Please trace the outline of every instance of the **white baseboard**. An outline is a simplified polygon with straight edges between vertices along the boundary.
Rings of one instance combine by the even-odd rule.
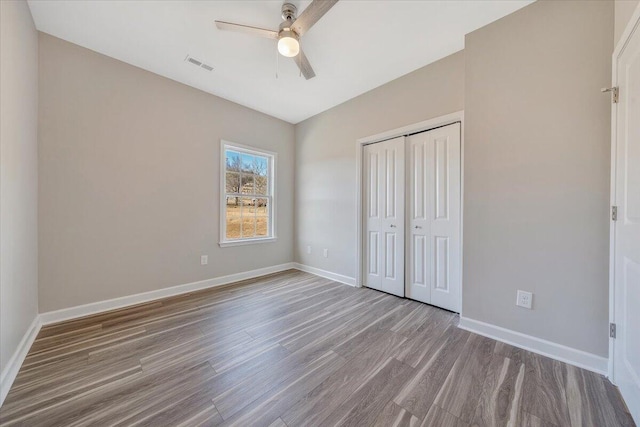
[[[228,284],[290,269],[296,269],[355,287],[355,279],[350,277],[297,263],[285,263],[278,265],[171,287],[124,297],[98,302],[40,314],[33,321],[7,365],[0,375],[0,407],[6,397],[29,350],[42,326],[94,314],[177,295]],[[460,317],[459,328],[500,341],[567,363],[607,376],[608,359],[603,357],[504,328],[472,319]]]
[[[32,323],[27,330],[24,335],[15,351],[7,364],[0,374],[0,405],[1,407],[19,371],[22,364],[42,325],[39,316],[37,314]]]
[[[600,356],[522,333],[487,323],[467,318],[460,317],[459,328],[490,338],[554,359],[607,376],[608,370],[608,358]]]
[[[164,298],[224,285],[286,270],[296,268],[293,262],[292,262],[219,277],[175,286],[138,294],[67,308],[40,314],[40,318],[42,325],[46,325],[59,322],[96,314],[103,312],[152,301]]]
[[[345,284],[355,287],[355,278],[335,273],[317,268],[305,265],[298,263],[293,263],[295,269],[329,279]]]

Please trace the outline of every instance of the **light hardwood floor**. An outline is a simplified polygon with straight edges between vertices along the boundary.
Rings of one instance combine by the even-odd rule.
[[[602,376],[488,339],[457,328],[458,315],[423,304],[366,289],[357,289],[298,271],[286,272],[43,328],[30,351],[0,412],[0,425],[51,426],[100,426],[104,425],[193,426],[205,425],[272,426],[465,426],[469,425],[560,426],[634,426],[616,388]]]

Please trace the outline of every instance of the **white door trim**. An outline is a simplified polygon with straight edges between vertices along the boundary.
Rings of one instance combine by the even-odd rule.
[[[362,190],[363,180],[363,146],[365,145],[436,128],[459,122],[461,123],[461,193],[460,208],[461,212],[460,231],[460,247],[463,249],[464,185],[464,111],[460,110],[449,114],[405,126],[373,135],[368,136],[357,139],[355,144],[356,148],[356,199],[357,203],[356,222],[356,261],[357,265],[355,279],[355,283],[356,287],[362,287],[363,283],[364,270],[363,255],[364,251],[363,230],[364,223],[363,212],[363,203],[364,191]],[[462,289],[463,285],[462,264],[463,250],[461,251],[460,270],[461,283],[460,296],[460,302],[459,306],[462,316]]]
[[[618,87],[617,68],[618,59],[629,40],[636,25],[640,25],[640,4],[638,4],[635,10],[614,50],[612,57],[612,87]],[[610,323],[616,323],[615,308],[615,229],[616,222],[612,221],[610,216],[609,284],[609,319]],[[616,176],[617,170],[616,166],[617,146],[617,104],[612,103],[611,114],[611,165],[610,206],[616,206]],[[608,369],[608,377],[614,384],[614,339],[610,337],[609,342]]]

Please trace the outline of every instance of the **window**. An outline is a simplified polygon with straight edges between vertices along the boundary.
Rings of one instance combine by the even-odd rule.
[[[221,233],[220,246],[227,246],[274,241],[275,237],[274,210],[273,202],[274,198],[274,182],[275,154],[257,149],[222,141],[222,150],[221,155],[222,161]]]

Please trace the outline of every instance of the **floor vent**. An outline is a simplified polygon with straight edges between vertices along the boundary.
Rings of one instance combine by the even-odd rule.
[[[199,60],[194,58],[189,55],[185,56],[185,61],[204,69],[208,71],[212,71],[213,67]]]

